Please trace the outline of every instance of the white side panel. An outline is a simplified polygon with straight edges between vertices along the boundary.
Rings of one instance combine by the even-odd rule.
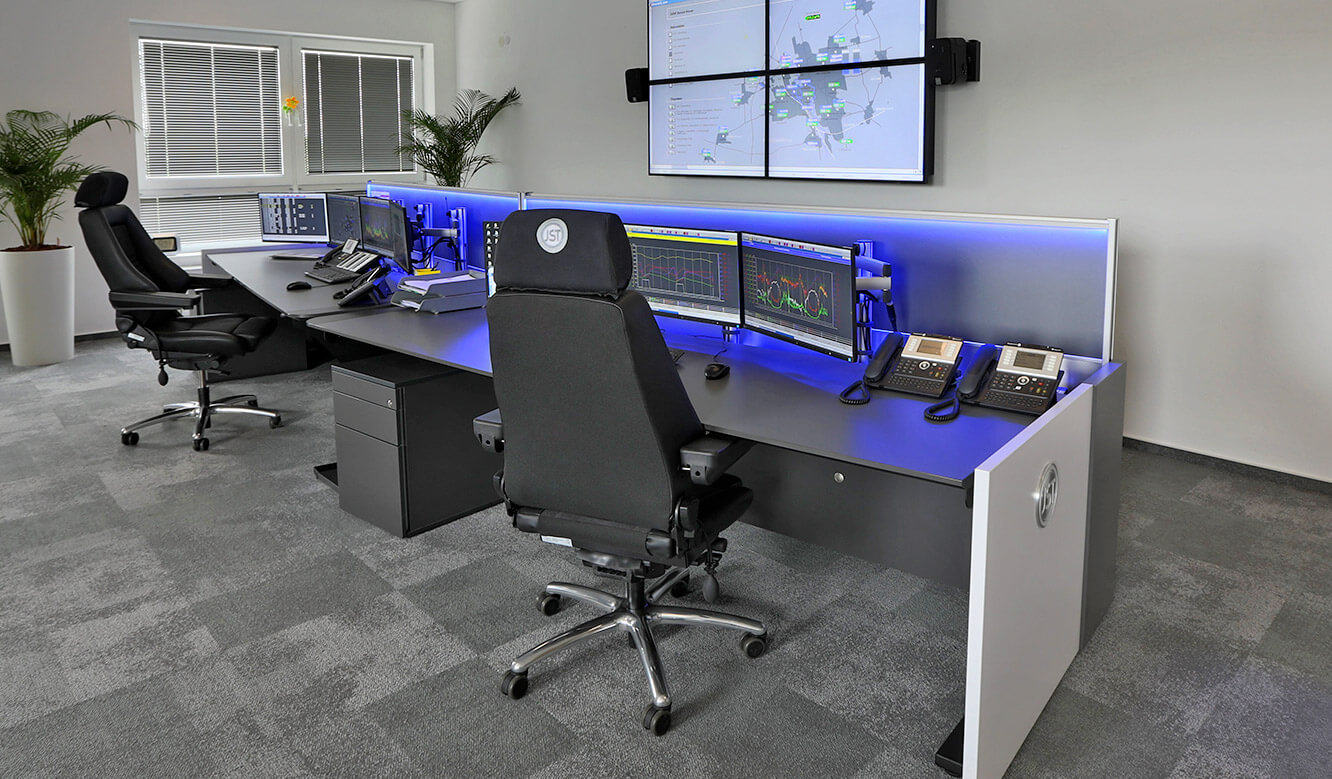
[[[963,764],[964,777],[1001,778],[1078,650],[1086,531],[1092,391],[1085,385],[1074,390],[1055,407],[977,469],[975,481]],[[1057,496],[1044,528],[1037,521],[1037,503],[1043,473],[1050,462],[1057,468]]]

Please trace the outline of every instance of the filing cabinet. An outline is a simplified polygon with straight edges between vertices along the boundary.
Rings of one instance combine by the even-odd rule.
[[[430,529],[499,502],[492,485],[493,474],[501,468],[502,457],[484,452],[472,433],[472,419],[496,408],[492,380],[483,376],[397,354],[387,354],[333,366],[336,475],[328,478],[336,483],[341,509],[403,538]]]

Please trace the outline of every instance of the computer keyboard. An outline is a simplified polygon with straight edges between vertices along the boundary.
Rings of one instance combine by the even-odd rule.
[[[315,267],[305,272],[306,276],[320,281],[332,284],[347,282],[358,278],[361,274],[332,266],[325,266],[321,267]]]

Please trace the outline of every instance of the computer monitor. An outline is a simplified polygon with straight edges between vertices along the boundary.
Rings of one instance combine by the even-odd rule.
[[[633,272],[630,286],[645,297],[654,312],[690,320],[738,326],[741,322],[739,236],[737,232],[661,226],[625,225],[632,252]]]
[[[329,243],[329,234],[325,195],[321,193],[263,193],[258,195],[261,223],[261,239],[265,241],[323,243]]]
[[[326,197],[330,243],[340,245],[349,239],[354,239],[359,243],[362,239],[359,199],[357,195],[334,194],[330,193]]]
[[[378,198],[360,197],[359,202],[361,221],[361,247],[391,259],[401,268],[408,273],[412,272],[407,234],[406,212],[403,206],[392,201]]]
[[[858,359],[855,316],[855,248],[850,246],[835,246],[747,233],[741,233],[741,256],[744,294],[743,319],[746,328],[849,360]]]

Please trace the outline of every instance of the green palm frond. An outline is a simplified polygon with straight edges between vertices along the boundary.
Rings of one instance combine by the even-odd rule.
[[[18,229],[22,248],[37,248],[44,245],[50,223],[60,218],[58,211],[64,194],[78,187],[85,177],[102,168],[79,162],[77,157],[68,154],[69,146],[80,134],[101,123],[110,128],[120,124],[133,128],[135,124],[129,120],[111,113],[92,114],[72,120],[52,112],[15,109],[6,113],[4,123],[0,127],[0,213]]]
[[[475,149],[487,128],[504,109],[519,102],[522,96],[515,87],[497,99],[479,90],[462,90],[454,100],[451,114],[436,116],[420,109],[403,111],[404,120],[412,130],[412,137],[399,148],[397,153],[408,156],[440,185],[462,187],[481,169],[497,161],[492,155],[475,154]]]

